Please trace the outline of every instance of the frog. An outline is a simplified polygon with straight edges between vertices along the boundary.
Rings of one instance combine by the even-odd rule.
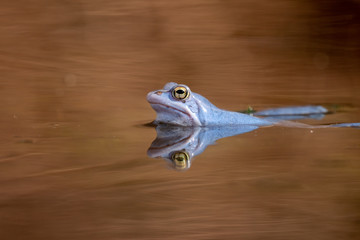
[[[292,117],[292,119],[301,118],[305,115],[310,116],[308,117],[322,115],[328,113],[327,109],[321,106],[317,105],[286,107],[264,110],[253,114],[249,114],[221,109],[217,107],[206,98],[199,94],[194,92],[186,85],[173,82],[165,83],[163,89],[152,91],[147,94],[147,101],[156,112],[157,116],[153,124],[158,125],[163,124],[192,127],[227,126],[254,125],[255,126],[266,126],[279,125],[287,127],[315,128],[336,127],[360,127],[360,123],[345,123],[313,126],[297,122],[285,121],[286,118]]]
[[[184,126],[203,126],[234,125],[241,125],[246,124],[260,126],[273,125],[269,121],[245,114],[241,113],[224,110],[219,108],[214,105],[207,99],[201,95],[191,91],[187,85],[182,84],[178,84],[174,82],[168,82],[163,88],[163,89],[150,92],[147,96],[147,100],[156,112],[157,116],[153,124],[166,124]]]

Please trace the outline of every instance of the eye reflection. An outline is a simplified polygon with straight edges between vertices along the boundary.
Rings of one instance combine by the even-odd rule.
[[[179,87],[176,87],[172,90],[172,94],[175,99],[183,100],[189,97],[189,92],[187,88],[182,86],[177,86]]]
[[[175,168],[179,170],[187,169],[188,165],[189,155],[186,151],[180,151],[172,153],[171,158],[173,162]]]

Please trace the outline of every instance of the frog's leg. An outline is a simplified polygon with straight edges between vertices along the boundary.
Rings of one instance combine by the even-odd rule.
[[[329,113],[327,109],[321,106],[314,106],[308,105],[310,106],[301,106],[289,107],[277,108],[269,109],[261,111],[254,113],[255,116],[264,116],[268,117],[279,116],[284,116],[305,115],[309,115],[324,114]]]
[[[254,113],[255,116],[262,116],[273,121],[290,120],[309,119],[307,118],[317,119],[321,119],[325,116],[323,115],[329,112],[328,111],[327,109],[321,106],[313,106],[309,105],[311,106],[301,106],[289,107],[277,108],[269,109],[261,111]]]
[[[326,127],[347,127],[356,128],[360,128],[360,123],[339,123],[341,124],[337,124],[323,125]]]
[[[346,123],[323,125],[314,125],[316,126],[308,125],[303,123],[287,121],[285,120],[295,120],[309,118],[317,119],[321,119],[325,114],[329,112],[327,109],[321,106],[301,106],[297,107],[291,107],[277,108],[260,111],[253,114],[259,116],[264,116],[266,120],[272,122],[276,125],[287,127],[310,128],[336,128],[343,127],[360,128],[360,123]]]

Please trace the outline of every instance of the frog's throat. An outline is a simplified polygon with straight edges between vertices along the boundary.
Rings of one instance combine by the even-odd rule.
[[[190,114],[185,111],[179,109],[165,104],[152,102],[148,102],[152,105],[159,105],[163,106],[167,108],[169,108],[182,113],[186,115],[190,118],[192,117]]]
[[[171,123],[183,126],[200,126],[201,124],[198,118],[191,113],[189,109],[188,112],[186,109],[184,110],[166,104],[153,101],[148,101],[156,112],[157,113],[157,117],[156,121],[165,123],[169,123],[166,121],[164,121],[161,119],[162,113],[157,111],[156,108],[157,105],[162,107],[176,111],[185,116],[192,122],[188,124],[184,124],[176,121],[176,118],[174,122]]]

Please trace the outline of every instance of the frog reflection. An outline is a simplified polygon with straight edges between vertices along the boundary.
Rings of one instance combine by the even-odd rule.
[[[164,125],[158,125],[156,128],[157,136],[149,148],[147,153],[150,158],[162,158],[168,162],[170,167],[176,170],[183,171],[190,168],[193,157],[200,154],[210,145],[214,144],[219,139],[236,135],[252,131],[258,128],[257,126],[246,125],[235,127],[187,127]]]
[[[186,170],[190,168],[193,157],[202,153],[209,145],[213,145],[219,139],[233,136],[253,131],[260,126],[249,125],[231,126],[194,127],[188,127],[163,124],[156,125],[157,136],[149,148],[147,153],[150,158],[162,158],[169,163],[170,168],[180,171]],[[279,116],[276,117],[279,119],[283,118],[287,119],[290,117],[293,119],[300,119],[306,116]],[[308,115],[307,118],[313,118],[318,119],[324,116],[321,114]]]
[[[162,158],[168,162],[170,168],[179,171],[184,171],[190,168],[192,160],[195,156],[201,154],[209,145],[213,145],[219,139],[233,136],[253,131],[260,127],[253,125],[225,126],[193,127],[164,124],[157,124],[156,128],[157,136],[149,148],[147,153],[150,158]],[[281,120],[290,120],[307,118],[320,119],[325,115],[320,113],[319,114],[301,115],[281,115],[273,116],[270,118]],[[262,114],[266,116],[266,111]]]
[[[227,126],[192,127],[164,124],[157,124],[156,128],[157,136],[149,148],[147,153],[150,158],[162,158],[168,162],[170,168],[180,171],[186,170],[190,168],[193,157],[202,153],[209,145],[213,145],[218,139],[229,137],[249,132],[259,128],[259,126],[251,125]],[[284,120],[294,120],[307,118],[320,119],[324,117],[324,114],[318,113],[319,114],[301,115],[283,115],[271,116],[271,119]],[[266,116],[267,110],[262,112],[257,112],[265,116]]]
[[[209,145],[213,145],[219,139],[247,133],[259,128],[259,126],[251,125],[227,126],[192,127],[163,124],[158,124],[156,127],[157,136],[149,148],[147,153],[150,158],[164,158],[169,164],[170,168],[181,171],[186,170],[190,168],[193,157],[202,153]],[[324,114],[296,115],[279,115],[270,117],[273,119],[282,120],[295,120],[307,118],[320,119],[324,117]],[[266,116],[265,110],[262,114]]]

